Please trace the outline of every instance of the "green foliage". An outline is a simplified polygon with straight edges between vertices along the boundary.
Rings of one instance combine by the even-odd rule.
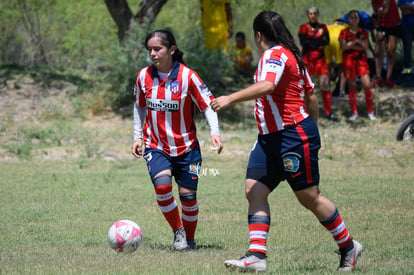
[[[189,67],[195,70],[213,91],[216,96],[228,92],[222,84],[224,78],[232,77],[231,65],[227,56],[220,52],[207,51],[204,46],[202,31],[200,24],[200,11],[199,0],[169,0],[163,7],[152,26],[145,30],[138,25],[133,28],[124,44],[120,45],[117,39],[117,30],[104,2],[91,0],[79,1],[54,0],[40,1],[23,1],[14,0],[0,2],[0,63],[6,64],[37,65],[48,65],[51,71],[59,71],[59,74],[73,74],[79,71],[87,73],[91,81],[95,83],[94,88],[80,89],[93,95],[78,100],[74,103],[83,114],[87,108],[96,108],[90,113],[97,114],[103,113],[109,104],[114,110],[122,110],[132,103],[132,89],[138,69],[148,65],[146,52],[142,45],[143,38],[149,30],[160,28],[169,28],[174,32],[179,46],[185,54],[184,59]],[[234,32],[244,31],[248,42],[254,50],[255,61],[259,54],[255,48],[251,27],[253,19],[260,11],[268,9],[278,11],[285,19],[286,23],[295,37],[300,24],[306,22],[305,9],[310,5],[317,5],[320,9],[320,21],[328,23],[341,16],[350,9],[372,10],[369,1],[360,1],[352,0],[333,3],[329,0],[316,0],[311,2],[303,0],[295,1],[248,1],[234,0],[232,4],[234,27]],[[133,13],[137,13],[141,0],[129,0],[129,5]],[[34,24],[23,24],[29,20]],[[230,39],[229,44],[233,44],[234,39]]]

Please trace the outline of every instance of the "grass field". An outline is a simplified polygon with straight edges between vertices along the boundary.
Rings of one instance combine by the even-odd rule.
[[[0,163],[0,274],[227,274],[222,261],[243,255],[248,246],[247,215],[247,203],[244,197],[244,171],[248,154],[257,132],[250,120],[234,125],[223,123],[224,154],[218,156],[211,151],[204,123],[199,121],[199,131],[204,159],[199,189],[200,220],[196,237],[200,248],[198,252],[175,252],[171,250],[173,236],[156,204],[152,187],[143,161],[132,158],[129,153],[131,120],[113,119],[92,121],[48,121],[36,124],[32,121],[13,126],[3,121],[4,129],[1,133],[4,141],[8,129],[16,135],[31,136],[30,158],[4,158]],[[413,145],[412,141],[396,142],[395,135],[398,124],[389,119],[379,119],[373,123],[362,117],[358,124],[349,124],[344,121],[334,124],[322,119],[319,123],[323,145],[320,152],[321,186],[322,193],[336,204],[353,236],[364,245],[364,252],[358,264],[358,272],[366,274],[414,274],[414,192]],[[299,205],[285,182],[271,195],[272,223],[268,241],[268,274],[331,274],[336,272],[338,257],[332,237],[317,221],[310,212]],[[109,247],[106,239],[109,226],[118,219],[132,219],[143,228],[144,239],[140,248],[133,254],[118,254]],[[42,136],[46,129],[55,129]],[[55,153],[64,150],[66,154]]]

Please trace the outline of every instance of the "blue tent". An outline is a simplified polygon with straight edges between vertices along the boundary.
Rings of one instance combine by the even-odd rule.
[[[359,25],[363,28],[368,31],[372,30],[372,20],[370,15],[364,11],[358,10],[359,15],[360,19]],[[349,12],[345,14],[341,19],[342,20],[348,24],[349,24],[349,19],[348,21],[349,13]]]

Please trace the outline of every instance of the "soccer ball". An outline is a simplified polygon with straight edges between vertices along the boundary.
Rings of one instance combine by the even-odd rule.
[[[139,246],[141,242],[143,237],[141,228],[134,222],[130,220],[120,220],[114,223],[113,223],[108,232],[108,240],[110,247],[118,252],[131,253],[135,251]]]

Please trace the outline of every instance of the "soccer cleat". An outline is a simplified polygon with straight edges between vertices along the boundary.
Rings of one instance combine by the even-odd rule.
[[[239,259],[226,260],[224,263],[225,267],[230,270],[236,270],[236,269],[242,272],[265,272],[267,267],[266,263],[266,259],[261,259],[256,256],[252,254],[247,253],[247,254]]]
[[[357,120],[358,116],[358,114],[354,113],[347,119],[352,122],[353,122]]]
[[[378,77],[377,76],[372,84],[372,87],[377,87],[375,86],[383,87],[384,85],[383,79]]]
[[[352,240],[354,247],[350,250],[346,252],[340,252],[341,255],[340,262],[339,266],[337,270],[339,271],[348,272],[352,272],[357,262],[358,258],[362,253],[363,249],[362,245],[358,242],[354,240]]]
[[[198,248],[194,239],[187,239],[187,243],[188,245],[187,250],[194,251],[198,250]]]
[[[186,234],[184,229],[185,228],[181,227],[174,231],[174,248],[177,250],[183,250],[187,248],[188,246],[186,238]]]
[[[376,120],[376,117],[373,112],[369,113],[368,114],[369,119],[373,121],[374,120]]]
[[[387,78],[385,82],[385,85],[390,88],[393,88],[394,86],[394,84],[390,78]]]
[[[334,114],[336,113],[331,112],[330,114],[326,116],[326,118],[335,122],[339,121],[338,120],[338,117]]]

